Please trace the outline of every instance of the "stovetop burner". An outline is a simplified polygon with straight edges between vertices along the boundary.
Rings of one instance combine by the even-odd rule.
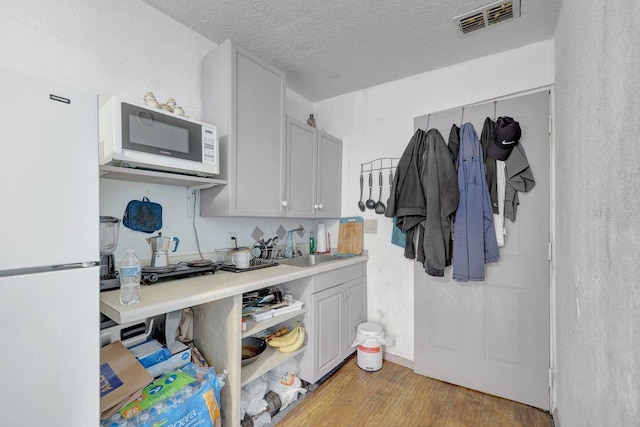
[[[191,267],[198,267],[209,266],[213,264],[213,261],[208,259],[198,259],[200,260],[195,260],[187,262],[187,265]]]
[[[187,263],[180,263],[176,265],[174,270],[166,272],[149,272],[142,268],[142,281],[143,281],[149,284],[153,284],[163,280],[178,279],[209,273],[215,273],[215,271],[219,270],[221,266],[220,264],[213,264],[202,266],[191,266]]]
[[[166,266],[145,266],[141,267],[141,272],[144,273],[167,273],[175,270],[179,267],[175,264],[170,264]]]

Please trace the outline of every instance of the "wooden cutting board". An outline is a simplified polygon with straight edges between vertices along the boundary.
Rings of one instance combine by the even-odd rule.
[[[362,217],[345,217],[340,219],[339,228],[339,234],[337,250],[337,255],[352,256],[361,255],[363,251],[363,237],[364,221]]]

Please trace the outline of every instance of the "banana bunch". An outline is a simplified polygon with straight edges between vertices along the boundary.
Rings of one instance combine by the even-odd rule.
[[[268,345],[272,347],[278,348],[281,352],[285,353],[289,353],[294,352],[302,347],[305,337],[305,329],[298,322],[295,328],[290,332],[282,336],[272,338],[268,341]]]

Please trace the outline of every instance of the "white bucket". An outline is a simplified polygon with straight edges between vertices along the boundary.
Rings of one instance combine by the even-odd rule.
[[[382,369],[382,344],[380,339],[384,338],[384,332],[381,325],[371,322],[367,322],[358,324],[357,331],[361,338],[361,342],[357,345],[357,363],[360,368],[367,371],[376,371]]]

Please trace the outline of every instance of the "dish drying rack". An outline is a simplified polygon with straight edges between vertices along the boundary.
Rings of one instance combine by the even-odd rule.
[[[240,268],[231,262],[230,255],[233,253],[234,249],[219,249],[215,251],[222,270],[239,273],[249,271],[276,266],[278,265],[276,260],[280,251],[277,247],[270,248],[262,247],[257,247],[260,251],[259,255],[255,257],[256,250],[254,253],[254,257],[250,260],[249,267],[244,268]],[[254,245],[254,251],[256,248]]]

